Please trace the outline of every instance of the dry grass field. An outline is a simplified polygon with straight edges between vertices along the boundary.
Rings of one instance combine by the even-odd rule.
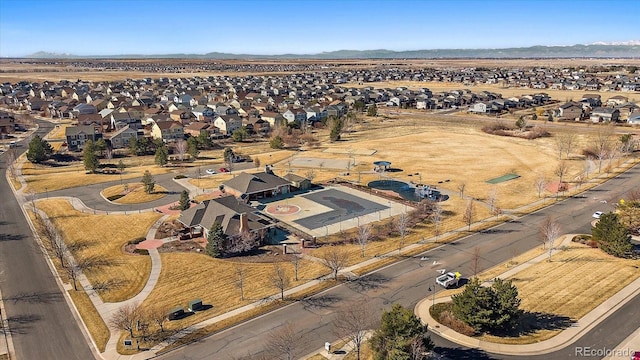
[[[173,321],[167,324],[167,329],[179,329],[231,310],[279,293],[279,289],[272,284],[269,280],[274,269],[274,265],[270,263],[241,263],[230,260],[215,259],[203,254],[174,252],[161,254],[163,266],[158,283],[142,306],[148,308],[170,309],[176,306],[186,306],[188,301],[198,298],[202,299],[204,304],[214,305],[212,309],[198,313],[178,321]],[[288,261],[279,264],[285,269],[290,282],[289,288],[307,282],[329,272],[322,265],[308,260],[301,260],[299,264],[299,281],[294,281],[294,265]],[[239,288],[235,284],[237,266],[245,270],[244,283],[245,301],[242,300]]]
[[[121,196],[121,197],[112,201],[119,204],[135,204],[147,202],[159,199],[165,197],[167,190],[163,187],[156,184],[154,188],[154,192],[147,194],[144,189],[144,184],[138,182],[121,185],[117,185],[104,189],[101,193],[103,197],[108,199],[115,196]]]
[[[29,189],[37,193],[42,193],[46,191],[51,191],[82,186],[112,181],[120,179],[119,175],[105,174],[87,174],[82,163],[78,162],[71,165],[60,167],[53,167],[26,162],[21,170]],[[122,175],[122,179],[142,178],[145,170],[149,170],[152,175],[162,174],[172,171],[168,168],[162,168],[154,165],[146,164],[145,159],[133,158],[126,159],[127,167]]]
[[[125,215],[90,215],[76,211],[67,201],[58,199],[42,200],[37,203],[38,208],[44,211],[62,234],[68,247],[72,248],[73,255],[78,260],[94,259],[99,260],[100,265],[94,268],[86,270],[85,274],[93,285],[97,287],[101,285],[105,288],[98,291],[104,302],[119,302],[130,298],[137,294],[144,286],[149,275],[151,263],[148,256],[125,254],[122,249],[128,241],[145,236],[150,227],[161,216],[153,212]]]

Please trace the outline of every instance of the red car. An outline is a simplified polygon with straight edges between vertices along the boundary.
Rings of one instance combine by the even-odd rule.
[[[631,360],[640,360],[640,351],[636,351],[631,358]]]
[[[219,172],[229,172],[229,169],[224,167],[220,167],[222,168],[219,168]]]

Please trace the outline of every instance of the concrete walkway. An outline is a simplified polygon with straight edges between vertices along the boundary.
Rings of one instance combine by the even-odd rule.
[[[484,341],[460,334],[436,321],[430,316],[429,308],[434,304],[450,302],[452,297],[435,298],[435,302],[432,298],[425,298],[416,305],[415,310],[416,315],[428,326],[431,332],[458,344],[496,354],[525,356],[550,353],[564,348],[595,327],[609,315],[640,293],[640,278],[639,278],[605,301],[580,319],[574,324],[550,339],[531,344],[518,345],[502,344]],[[498,276],[497,278],[506,279],[533,265],[548,259],[548,251],[533,259],[512,268]],[[558,252],[561,247],[571,244],[572,235],[565,235],[561,242],[553,251]],[[482,285],[489,285],[488,282]]]

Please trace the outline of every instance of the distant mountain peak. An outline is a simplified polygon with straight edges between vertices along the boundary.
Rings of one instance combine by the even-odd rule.
[[[627,46],[640,46],[640,40],[628,40],[630,41],[608,42],[595,42],[589,45],[603,45],[620,46],[618,45]]]

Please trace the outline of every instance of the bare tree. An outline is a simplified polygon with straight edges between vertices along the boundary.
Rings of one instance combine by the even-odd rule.
[[[361,348],[366,338],[367,332],[374,327],[376,321],[373,310],[371,310],[370,303],[366,298],[362,298],[347,304],[338,311],[333,321],[334,331],[336,336],[353,344],[353,349],[355,352],[357,360],[361,360]]]
[[[234,267],[235,272],[234,285],[240,290],[241,296],[241,300],[244,301],[245,299],[244,289],[246,274],[246,270],[244,266],[240,264],[236,264]]]
[[[405,237],[409,229],[409,218],[405,211],[404,212],[400,214],[396,220],[395,225],[396,229],[401,237],[401,239],[398,245],[398,251],[400,255],[400,253],[404,245],[405,239]]]
[[[312,169],[310,169],[306,171],[305,176],[308,179],[312,182],[316,175],[315,171]]]
[[[470,263],[470,267],[471,273],[475,276],[478,274],[480,265],[481,258],[481,250],[479,247],[475,247],[471,255]]]
[[[432,208],[431,219],[433,221],[435,229],[434,229],[436,240],[437,240],[440,230],[439,228],[442,221],[443,209],[440,203],[436,202]]]
[[[96,258],[87,258],[78,260],[69,259],[67,266],[64,269],[66,273],[70,279],[76,292],[78,290],[77,281],[82,272],[90,269],[100,265],[100,259]]]
[[[273,268],[269,278],[270,281],[273,286],[280,290],[281,300],[284,300],[284,292],[290,284],[290,279],[284,267],[280,262],[276,262],[273,264]]]
[[[356,237],[357,241],[360,246],[361,250],[361,256],[365,258],[365,248],[371,237],[372,233],[370,224],[363,224],[359,226],[358,225]]]
[[[48,219],[40,215],[36,212],[36,225],[39,229],[41,235],[43,250],[50,255],[58,259],[62,268],[66,268],[65,258],[67,254],[67,247],[62,237],[58,232],[53,223]]]
[[[188,146],[186,141],[182,139],[180,139],[175,143],[175,147],[177,152],[179,156],[180,161],[184,161],[184,157],[188,150]]]
[[[299,269],[302,258],[301,254],[295,253],[292,258],[291,261],[294,267],[294,280],[297,281],[299,280],[299,275],[298,277],[299,271]]]
[[[559,183],[558,188],[556,194],[556,200],[558,197],[558,195],[561,190],[564,191],[563,177],[568,173],[569,169],[569,164],[565,161],[563,160],[559,162],[554,171],[554,174],[559,177]]]
[[[241,233],[234,236],[230,239],[231,243],[228,248],[228,251],[232,253],[241,253],[249,251],[253,249],[257,246],[258,238],[257,234],[251,231],[243,230]]]
[[[548,242],[549,246],[548,248],[549,254],[549,261],[551,261],[552,252],[555,240],[559,236],[561,232],[561,228],[559,223],[555,219],[548,215],[543,221],[540,226],[540,235],[544,242]]]
[[[164,324],[167,320],[168,308],[160,306],[155,306],[144,311],[144,317],[159,327],[161,332],[165,332]]]
[[[489,209],[491,214],[496,216],[497,217],[500,213],[501,211],[497,203],[498,201],[497,189],[495,185],[491,189],[488,200]]]
[[[457,188],[459,192],[459,195],[462,199],[464,196],[464,192],[466,187],[466,183],[463,182],[459,184]]]
[[[588,180],[590,174],[592,170],[592,162],[591,160],[587,158],[584,163],[583,172],[585,180],[585,181]]]
[[[115,312],[109,321],[110,325],[118,330],[123,331],[128,331],[131,338],[133,338],[133,332],[135,328],[136,324],[140,317],[140,310],[137,303],[122,306]]]
[[[256,169],[258,169],[260,166],[261,165],[261,161],[259,157],[255,157],[254,159],[253,157],[253,163]]]
[[[559,159],[562,159],[563,152],[565,154],[565,158],[568,158],[574,147],[577,141],[577,137],[576,134],[569,132],[565,132],[555,136],[556,146],[559,152]]]
[[[614,128],[611,126],[606,126],[599,129],[592,138],[591,140],[593,144],[594,153],[598,160],[598,172],[600,173],[602,170],[602,162],[607,156],[608,152],[612,150],[614,141]]]
[[[466,206],[465,210],[463,214],[463,220],[468,226],[468,230],[470,230],[470,227],[474,220],[475,211],[475,207],[473,199],[469,199]]]
[[[348,262],[348,254],[344,248],[336,246],[329,246],[325,251],[321,253],[319,257],[323,265],[332,271],[334,280],[337,280],[338,272],[346,266]]]
[[[266,344],[266,349],[272,357],[273,359],[292,360],[294,359],[294,352],[299,343],[302,339],[302,332],[295,328],[291,322],[287,321],[277,329],[275,329],[269,333]]]

